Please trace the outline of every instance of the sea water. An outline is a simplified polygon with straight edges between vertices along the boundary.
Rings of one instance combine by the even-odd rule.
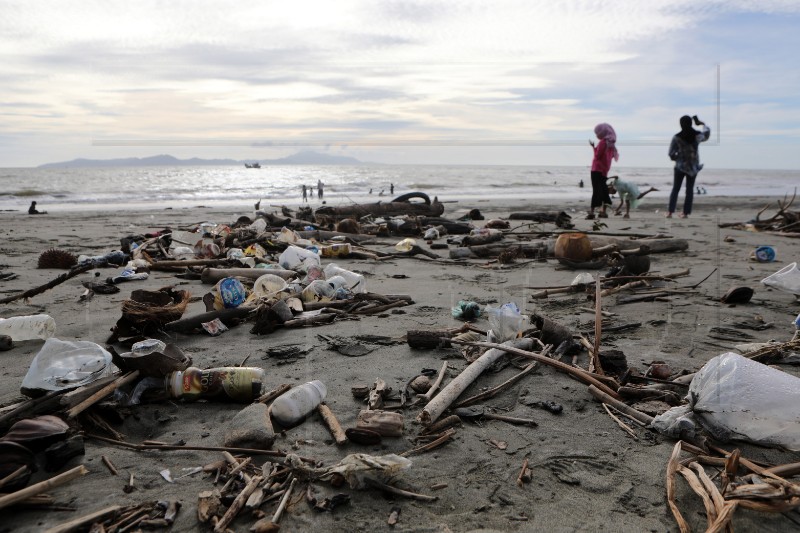
[[[309,196],[309,205],[316,208],[321,202],[316,197],[317,181],[324,182],[324,201],[333,206],[361,202],[388,201],[406,192],[421,191],[442,201],[492,199],[556,199],[588,200],[592,194],[587,166],[478,166],[456,165],[384,165],[363,164],[348,166],[326,165],[266,165],[259,169],[247,169],[242,166],[193,166],[70,168],[0,168],[0,211],[25,211],[34,199],[41,211],[157,208],[251,206],[260,199],[262,209],[282,205],[295,207],[302,202],[301,186],[309,186],[314,194]],[[712,196],[791,196],[800,178],[800,170],[754,170],[705,168],[695,183]],[[642,191],[652,186],[660,190],[647,198],[667,198],[672,184],[672,168],[614,167],[612,173],[637,184]],[[582,179],[585,187],[578,187]]]

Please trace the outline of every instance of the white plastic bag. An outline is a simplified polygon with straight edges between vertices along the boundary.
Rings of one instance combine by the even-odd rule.
[[[720,441],[741,440],[763,445],[779,446],[795,451],[800,451],[800,379],[784,372],[733,353],[726,353],[712,358],[694,377],[689,388],[689,407],[694,419]],[[660,431],[669,433],[669,428],[663,429],[670,418],[681,422],[688,428],[686,419],[689,415],[685,406],[674,408],[654,419],[652,426]]]
[[[103,377],[110,376],[113,372],[112,357],[110,353],[97,344],[89,341],[63,341],[56,338],[49,338],[34,358],[29,369],[22,382],[22,388],[29,390],[44,390],[49,391],[73,388],[87,384]]]
[[[800,270],[795,262],[784,267],[780,270],[769,276],[761,280],[761,283],[778,289],[787,292],[800,296]]]
[[[520,313],[519,309],[515,303],[511,302],[505,304],[498,308],[494,308],[488,305],[485,309],[492,332],[497,342],[501,343],[516,338],[523,330],[528,317]]]
[[[312,251],[308,250],[293,245],[289,245],[281,254],[278,261],[281,267],[290,270],[301,271],[305,271],[309,265],[315,265],[320,266],[320,259],[319,255]]]

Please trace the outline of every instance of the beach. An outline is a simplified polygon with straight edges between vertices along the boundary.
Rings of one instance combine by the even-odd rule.
[[[285,531],[373,531],[390,529],[386,522],[394,506],[401,509],[395,531],[435,532],[444,531],[679,531],[666,503],[665,468],[676,441],[634,425],[635,438],[619,427],[581,383],[542,365],[485,404],[497,413],[536,420],[535,428],[496,420],[463,421],[451,441],[431,451],[408,456],[413,465],[399,477],[403,486],[438,498],[432,502],[313,483],[319,494],[348,493],[351,501],[329,513],[312,511],[300,490],[290,502],[280,524]],[[409,295],[414,304],[375,315],[306,328],[280,329],[268,335],[253,335],[247,322],[216,336],[172,333],[169,338],[201,368],[241,365],[265,369],[265,390],[320,379],[327,387],[326,402],[344,427],[353,427],[364,404],[350,393],[354,384],[370,386],[379,378],[395,391],[424,369],[438,369],[447,361],[445,385],[469,365],[458,349],[413,350],[403,339],[408,330],[456,328],[463,324],[450,313],[459,301],[473,301],[485,307],[515,302],[523,314],[541,313],[590,338],[595,332],[594,295],[575,293],[533,298],[541,287],[568,286],[580,271],[563,268],[553,259],[502,264],[484,259],[451,261],[446,250],[431,250],[442,258],[413,257],[384,260],[336,258],[337,265],[364,275],[369,292]],[[455,220],[477,207],[486,219],[474,225],[515,212],[566,210],[578,231],[624,235],[663,235],[688,241],[688,250],[652,255],[650,273],[666,275],[689,269],[670,286],[684,289],[659,300],[619,304],[620,293],[604,298],[601,309],[614,313],[610,325],[639,324],[601,335],[600,348],[623,351],[629,366],[644,374],[652,362],[663,361],[675,372],[695,372],[708,360],[745,342],[789,341],[800,306],[794,296],[762,285],[759,281],[800,257],[800,241],[789,237],[718,227],[723,223],[747,222],[768,204],[763,219],[776,211],[778,197],[700,196],[689,219],[664,219],[664,198],[645,198],[628,220],[612,214],[608,219],[585,220],[586,199],[482,199],[447,203],[443,217]],[[109,506],[175,498],[183,504],[171,531],[211,530],[197,521],[197,494],[214,488],[214,474],[179,475],[223,458],[219,451],[137,451],[87,438],[85,455],[71,460],[65,468],[83,464],[90,473],[50,492],[68,512],[17,507],[4,509],[0,531],[40,531]],[[36,268],[39,255],[50,247],[93,256],[119,249],[121,237],[213,221],[225,225],[254,212],[243,203],[239,208],[207,206],[160,209],[58,211],[38,216],[2,211],[1,272],[18,275],[0,282],[2,298],[51,282],[63,271]],[[0,307],[0,317],[46,313],[57,321],[56,337],[63,340],[86,340],[104,345],[131,291],[171,286],[195,296],[183,316],[204,312],[202,297],[212,286],[153,270],[148,279],[119,284],[121,292],[81,301],[82,281],[95,280],[94,271],[81,274],[27,300],[18,300]],[[231,403],[172,401],[123,408],[112,426],[132,444],[148,440],[197,446],[222,446],[229,421],[243,406]],[[279,432],[273,448],[333,465],[352,452],[379,455],[404,452],[417,446],[419,405],[404,409],[404,436],[383,439],[381,445],[335,444],[317,413],[296,427]],[[23,401],[19,386],[43,341],[23,341],[1,354],[0,407]],[[737,531],[789,531],[798,529],[798,518],[739,509],[733,521]],[[702,502],[682,480],[678,481],[678,505],[695,531],[706,525]],[[362,356],[346,356],[331,348],[333,337],[346,340],[369,335],[389,338]],[[800,454],[737,443],[745,457],[771,465],[800,461]],[[465,394],[470,396],[506,381],[520,370],[512,365],[481,375]],[[534,240],[533,233],[561,231],[552,224],[510,220],[511,230]],[[721,304],[720,298],[733,286],[750,286],[755,292],[749,304]],[[763,264],[749,259],[752,251],[763,244],[774,247],[777,261]],[[391,252],[402,237],[380,237],[369,249]],[[269,349],[299,344],[296,357],[269,357]],[[244,511],[230,529],[244,532],[256,521]],[[526,458],[531,469],[531,481],[518,486],[517,477]],[[538,407],[545,401],[564,406],[559,415]],[[118,274],[120,268],[98,268],[100,280]],[[114,477],[102,462],[106,456],[121,474]],[[741,331],[739,340],[718,333],[729,328]],[[476,328],[489,329],[485,314],[474,321]],[[132,474],[136,481],[134,491],[122,491]],[[742,325],[754,322],[771,325],[757,330]],[[576,362],[585,369],[588,360],[584,350]],[[40,469],[31,482],[52,476]],[[159,473],[167,468],[172,472],[172,484]],[[261,506],[271,516],[276,502]],[[259,465],[270,458],[252,457]],[[780,369],[798,375],[793,366]]]

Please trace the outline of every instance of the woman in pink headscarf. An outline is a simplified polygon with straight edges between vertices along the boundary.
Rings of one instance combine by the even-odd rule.
[[[619,156],[616,146],[616,135],[612,126],[606,123],[596,125],[594,131],[599,142],[595,145],[594,141],[589,141],[594,153],[591,170],[592,197],[589,212],[586,219],[595,219],[594,210],[599,207],[598,217],[607,218],[606,207],[612,204],[607,183],[607,178],[612,162],[618,160]]]

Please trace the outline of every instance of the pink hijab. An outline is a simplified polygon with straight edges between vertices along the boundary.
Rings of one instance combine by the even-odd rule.
[[[615,146],[616,140],[616,135],[612,125],[605,123],[600,123],[595,127],[594,132],[600,139],[605,141],[607,147],[611,152],[614,160],[619,161],[619,154]]]

